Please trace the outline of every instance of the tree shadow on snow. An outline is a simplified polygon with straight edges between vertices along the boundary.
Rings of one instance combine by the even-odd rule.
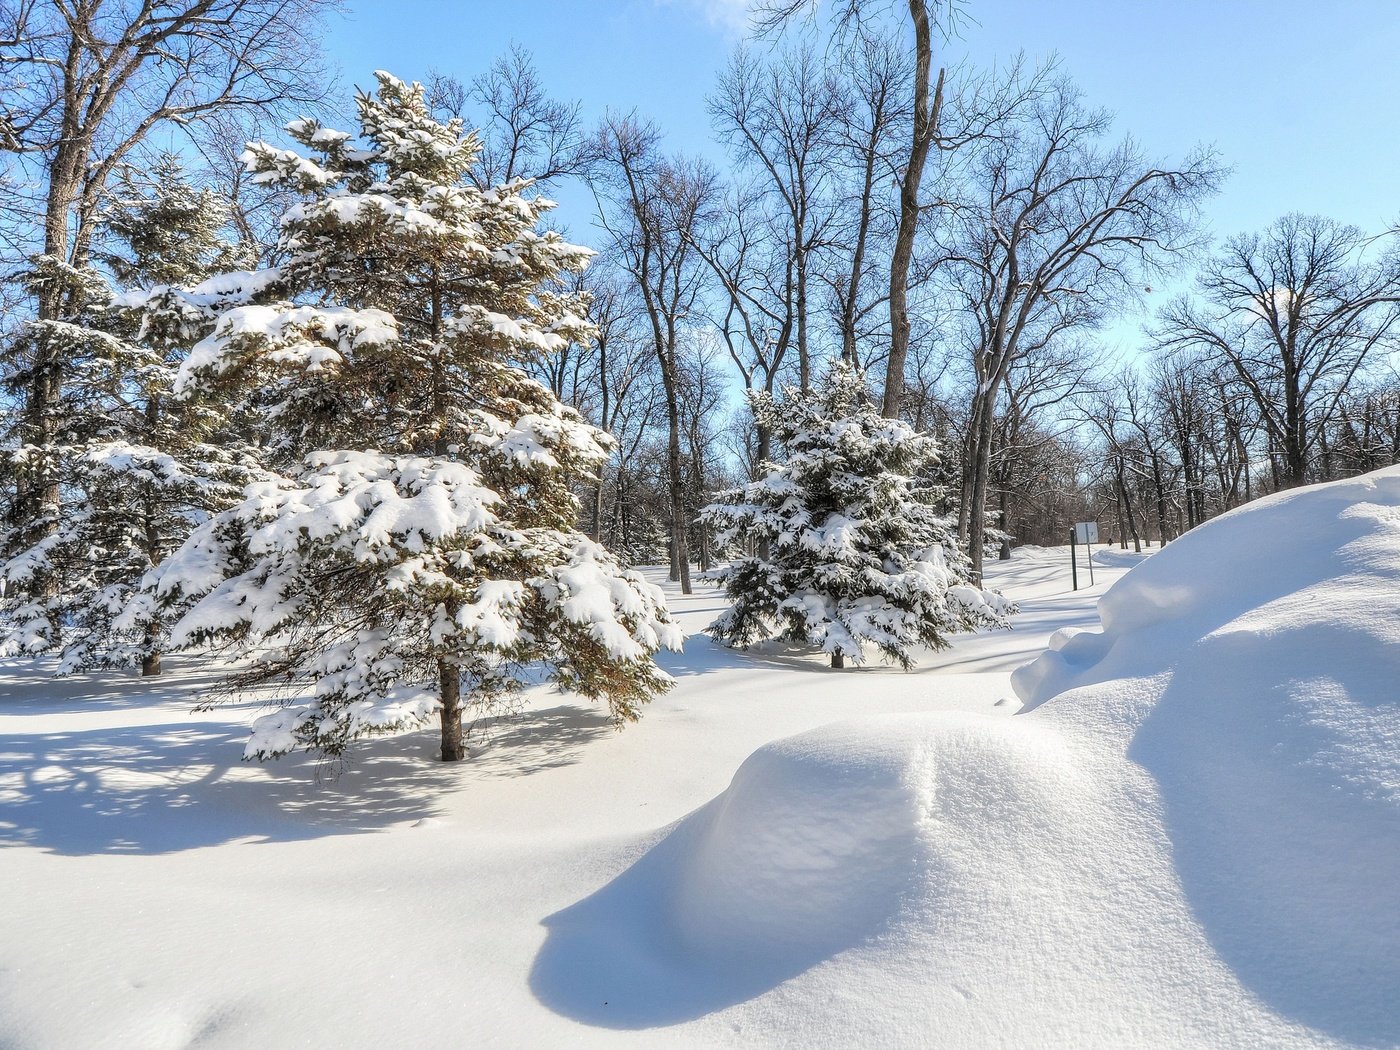
[[[865,665],[850,664],[838,670],[829,667],[829,656],[813,646],[800,646],[774,642],[759,642],[747,648],[731,647],[703,634],[687,636],[683,653],[661,651],[655,658],[658,665],[669,674],[677,678],[701,675],[718,670],[765,668],[790,672],[821,674],[852,674],[907,673],[895,664],[887,664],[872,650]]]
[[[302,840],[330,835],[371,832],[435,814],[437,798],[468,780],[528,775],[578,762],[589,742],[615,731],[605,711],[573,704],[503,716],[471,744],[468,760],[453,765],[439,762],[437,729],[361,743],[340,763],[301,754],[257,764],[240,760],[249,729],[244,721],[189,720],[65,731],[0,733],[0,847],[29,846],[69,855],[170,853],[244,839],[259,842]],[[68,698],[61,706],[65,712],[82,711],[83,700]],[[250,701],[229,708],[259,710],[262,704]],[[170,704],[171,716],[185,715],[177,703]]]
[[[590,742],[613,734],[618,730],[604,707],[564,704],[553,708],[528,710],[492,719],[469,732],[469,757],[464,766],[468,775],[480,778],[510,778],[571,765],[580,760],[584,749]]]
[[[99,673],[56,676],[57,660],[50,658],[24,658],[0,660],[0,714],[38,714],[68,711],[77,708],[102,710],[129,709],[170,702],[176,709],[187,710],[218,689],[225,677],[225,669],[202,658],[177,656],[165,658],[167,674],[144,679],[137,669],[104,671]]]
[[[666,673],[678,678],[705,674],[716,670],[740,668],[748,665],[754,661],[754,650],[742,650],[725,645],[704,634],[693,634],[686,637],[683,650],[679,652],[663,650],[656,654],[655,661]]]
[[[372,831],[432,814],[436,797],[453,784],[452,770],[434,762],[422,735],[377,741],[361,749],[341,768],[307,756],[292,756],[259,766],[240,761],[248,727],[238,722],[184,722],[51,732],[7,733],[0,737],[0,847],[29,846],[69,855],[170,853],[244,839],[260,842],[300,840],[329,835]]]

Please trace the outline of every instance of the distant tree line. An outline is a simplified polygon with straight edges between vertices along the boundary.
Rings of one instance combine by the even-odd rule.
[[[1122,542],[1164,541],[1263,492],[1373,469],[1400,459],[1400,381],[1393,366],[1400,265],[1390,243],[1324,217],[1291,215],[1210,249],[1197,210],[1223,179],[1222,162],[1208,150],[1167,161],[1120,133],[1057,66],[1015,59],[997,69],[946,68],[942,56],[959,11],[942,2],[849,0],[833,5],[774,4],[758,10],[758,35],[719,71],[708,99],[718,162],[667,150],[663,128],[636,110],[611,110],[594,125],[577,102],[553,97],[527,51],[516,48],[476,75],[432,74],[424,84],[431,113],[479,130],[468,179],[479,190],[514,184],[528,197],[567,184],[596,204],[591,228],[572,233],[598,253],[586,271],[559,278],[589,311],[587,334],[520,364],[616,442],[595,479],[580,486],[580,528],[630,563],[667,562],[681,586],[730,555],[701,513],[717,493],[756,477],[783,452],[766,417],[752,418],[739,392],[809,391],[832,359],[861,368],[883,413],[934,439],[940,453],[926,465],[976,580],[985,561],[1021,543],[1062,543],[1070,522],[1095,516]],[[120,0],[70,5],[35,0],[0,12],[0,183],[8,198],[0,231],[4,431],[1,464],[6,557],[41,548],[62,529],[65,503],[88,506],[102,485],[71,458],[113,409],[150,415],[150,427],[175,426],[166,403],[142,394],[157,364],[104,356],[70,338],[106,296],[153,280],[194,282],[234,260],[247,269],[279,265],[276,219],[290,202],[287,187],[242,164],[243,144],[296,116],[325,114],[325,75],[313,40],[329,0],[202,0],[155,6]],[[1154,286],[1187,289],[1157,312],[1133,362],[1112,361],[1101,343],[1106,325],[1140,306]],[[168,206],[190,223],[203,219],[168,273],[137,272],[161,259],[141,212]],[[176,369],[189,344],[172,335],[162,369]],[[39,593],[50,587],[41,568],[22,578]],[[222,484],[241,484],[236,460],[221,468]]]

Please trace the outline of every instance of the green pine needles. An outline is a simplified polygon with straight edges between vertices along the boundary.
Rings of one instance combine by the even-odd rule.
[[[703,513],[704,520],[718,530],[721,543],[742,543],[752,552],[715,572],[733,605],[708,628],[714,637],[741,647],[772,640],[816,646],[831,656],[832,667],[864,662],[867,645],[907,670],[915,663],[916,647],[943,648],[949,633],[1004,625],[1013,608],[1001,595],[972,585],[950,522],[937,507],[942,492],[923,481],[937,462],[936,442],[900,421],[882,417],[870,401],[861,371],[837,361],[818,388],[805,394],[789,387],[781,401],[760,391],[749,396],[756,422],[770,428],[783,459],[764,465],[759,479],[724,494]]]

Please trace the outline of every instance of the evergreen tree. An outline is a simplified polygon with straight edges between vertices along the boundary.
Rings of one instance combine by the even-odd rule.
[[[770,429],[786,459],[767,465],[760,479],[724,494],[704,511],[704,520],[717,529],[720,544],[742,541],[757,553],[737,559],[715,573],[733,604],[708,629],[716,638],[742,646],[772,639],[820,646],[838,669],[847,658],[863,664],[865,643],[873,645],[889,660],[911,668],[915,645],[943,648],[948,633],[1004,625],[1013,608],[1000,595],[969,584],[966,559],[957,548],[953,524],[937,510],[941,492],[920,482],[938,461],[934,439],[880,414],[868,398],[862,373],[845,362],[836,362],[819,388],[807,393],[788,388],[781,402],[763,391],[749,394],[755,422]]]
[[[182,614],[172,633],[179,644],[224,643],[260,657],[238,683],[290,679],[299,695],[257,722],[245,754],[262,759],[302,748],[338,756],[355,739],[440,719],[444,761],[464,758],[463,707],[490,704],[517,693],[542,665],[559,685],[607,702],[617,721],[636,719],[639,706],[670,682],[650,659],[661,645],[680,645],[660,592],[574,528],[579,508],[570,487],[597,472],[612,442],[522,371],[521,362],[590,336],[586,298],[566,290],[565,278],[584,267],[592,253],[538,227],[551,202],[528,194],[528,180],[481,191],[468,178],[480,144],[455,121],[443,125],[431,118],[420,87],[377,72],[378,91],[356,95],[361,138],[302,119],[287,128],[306,153],[254,143],[243,157],[256,181],[297,191],[301,199],[283,218],[277,268],[264,272],[262,301],[228,309],[184,363],[177,388],[181,395],[211,394],[256,405],[269,419],[269,449],[285,475],[247,488],[244,499],[205,524],[148,579],[152,594]]]
[[[189,186],[176,159],[165,156],[148,173],[124,172],[101,219],[102,249],[94,258],[103,267],[76,270],[48,256],[36,259],[30,282],[63,284],[61,298],[70,305],[66,319],[33,321],[30,334],[62,349],[66,380],[52,408],[58,442],[44,449],[21,448],[20,457],[47,456],[62,492],[54,522],[6,534],[0,570],[6,593],[0,651],[26,654],[59,653],[59,672],[139,664],[146,675],[159,673],[163,630],[152,605],[138,611],[131,603],[141,579],[213,511],[231,503],[245,482],[257,475],[256,458],[232,436],[223,414],[196,401],[176,402],[170,395],[176,371],[189,347],[209,330],[209,315],[170,287],[173,282],[196,282],[213,270],[226,270],[240,254],[223,236],[229,210],[214,193]]]

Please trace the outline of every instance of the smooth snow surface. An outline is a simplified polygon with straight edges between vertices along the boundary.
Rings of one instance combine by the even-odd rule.
[[[594,707],[542,690],[461,767],[434,763],[431,733],[371,742],[336,780],[295,758],[263,766],[238,763],[252,707],[186,714],[213,672],[186,664],[158,684],[127,677],[46,680],[32,662],[0,663],[0,968],[0,1047],[381,1046],[1368,1046],[1400,1043],[1400,695],[1400,469],[1263,501],[1203,527],[1148,558],[1099,558],[1094,589],[1069,592],[1067,548],[1024,549],[988,574],[1022,608],[1015,630],[961,639],[910,675],[878,667],[831,673],[820,653],[725,650],[699,633],[721,605],[713,591],[670,599],[688,634],[686,652],[661,658],[679,684],[621,734]],[[1050,644],[1053,648],[1016,676],[1017,700],[1007,674]]]
[[[1012,677],[1018,693],[1046,721],[1126,755],[1130,770],[1150,776],[1182,894],[1222,962],[1272,1010],[1343,1039],[1394,1046],[1400,1037],[1400,468],[1298,491],[1255,503],[1187,534],[1119,583],[1100,603],[1103,631],[1070,636]]]

